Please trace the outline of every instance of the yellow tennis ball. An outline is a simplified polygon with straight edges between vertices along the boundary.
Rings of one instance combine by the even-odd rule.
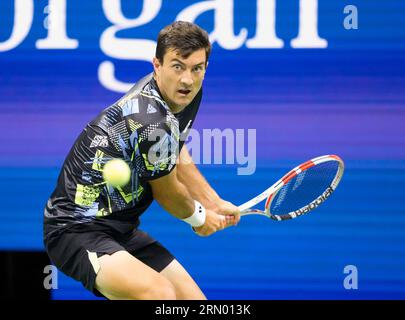
[[[129,167],[125,161],[121,159],[115,159],[108,161],[105,165],[103,169],[103,177],[106,182],[114,187],[121,187],[126,185],[129,181],[131,176],[131,172]]]

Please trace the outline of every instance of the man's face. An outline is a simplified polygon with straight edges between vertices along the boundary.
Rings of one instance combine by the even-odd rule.
[[[204,49],[200,49],[194,52],[187,58],[182,58],[178,51],[170,49],[165,53],[162,64],[157,58],[153,58],[153,62],[156,82],[164,99],[169,106],[173,113],[177,113],[181,111],[189,104],[190,104],[201,88],[206,69],[206,54]]]

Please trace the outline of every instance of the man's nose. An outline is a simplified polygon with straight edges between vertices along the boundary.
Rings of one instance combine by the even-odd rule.
[[[182,85],[184,85],[188,87],[192,85],[193,85],[193,79],[191,73],[191,71],[187,70],[184,72],[183,72],[182,76],[180,82],[181,80]]]

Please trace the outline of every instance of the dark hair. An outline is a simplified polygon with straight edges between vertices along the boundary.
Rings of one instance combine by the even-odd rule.
[[[163,58],[168,49],[173,49],[179,52],[179,53],[183,58],[187,58],[192,53],[200,49],[205,49],[206,55],[206,61],[207,63],[211,50],[211,44],[207,32],[195,24],[183,21],[177,21],[165,27],[159,32],[155,56],[163,64]]]

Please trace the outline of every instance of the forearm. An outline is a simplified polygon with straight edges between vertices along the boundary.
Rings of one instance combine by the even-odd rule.
[[[192,196],[188,193],[187,189],[183,184],[179,184],[176,192],[168,192],[169,197],[163,199],[159,199],[158,201],[162,207],[172,215],[180,219],[184,219],[191,216],[194,212],[195,206]]]
[[[215,208],[220,198],[218,194],[215,191],[209,184],[200,172],[194,163],[185,145],[181,151],[178,164],[177,165],[177,177],[180,182],[185,185],[188,191],[192,198],[199,201],[207,208]]]
[[[192,195],[188,192],[187,187],[178,180],[176,170],[177,172],[177,168],[175,168],[172,173],[159,179],[150,181],[150,186],[151,184],[154,199],[168,212],[174,216],[180,219],[184,219],[190,217],[194,213],[195,207],[195,203]]]
[[[194,200],[184,184],[179,181],[177,177],[177,168],[174,168],[172,172],[167,175],[151,181],[149,182],[151,186],[154,198],[165,210],[175,217],[184,221],[194,227],[201,227],[205,226],[202,230],[213,228],[217,231],[219,220],[219,225],[224,223],[211,215],[210,221],[206,227],[206,224],[207,210],[197,201]]]

